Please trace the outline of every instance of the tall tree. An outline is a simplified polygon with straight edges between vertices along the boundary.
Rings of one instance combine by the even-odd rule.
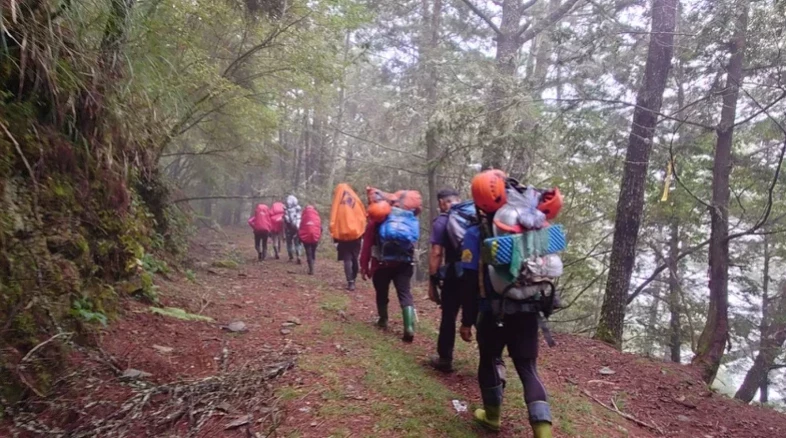
[[[712,201],[710,210],[711,222],[711,231],[709,247],[709,278],[710,300],[707,320],[699,340],[697,351],[692,363],[701,368],[704,381],[709,384],[714,381],[727,343],[729,332],[728,310],[729,222],[730,179],[732,146],[740,85],[743,78],[749,8],[748,0],[739,0],[737,3],[734,33],[729,46],[730,56],[726,71],[726,83],[722,95],[722,107],[720,121],[716,129],[717,139],[715,148],[713,168]]]
[[[652,7],[652,29],[643,79],[639,89],[631,129],[618,202],[609,271],[596,338],[620,348],[622,347],[623,326],[627,296],[635,260],[636,247],[644,203],[644,191],[653,137],[672,60],[678,0],[654,0]]]
[[[768,329],[761,334],[759,350],[752,366],[748,371],[743,382],[734,397],[745,402],[752,401],[757,391],[765,385],[768,375],[786,340],[786,280],[781,285],[777,296],[771,297],[770,302],[775,305],[768,311],[770,315],[767,322]]]
[[[485,129],[486,135],[482,161],[484,167],[503,168],[506,154],[511,148],[511,132],[516,124],[510,117],[512,104],[510,91],[515,89],[518,54],[524,44],[532,40],[564,17],[580,0],[567,0],[556,8],[556,3],[551,12],[541,19],[522,22],[528,10],[537,4],[539,0],[504,0],[501,5],[502,13],[499,27],[494,23],[488,14],[477,7],[469,0],[461,0],[493,30],[496,36],[495,61],[495,72],[488,101]]]
[[[427,165],[427,180],[429,195],[429,206],[430,220],[433,221],[439,213],[437,199],[436,200],[439,145],[439,127],[434,119],[435,110],[438,99],[438,74],[437,61],[440,33],[440,26],[442,11],[442,0],[436,0],[430,1],[422,0],[423,14],[423,32],[421,38],[420,61],[423,65],[423,79],[421,87],[421,92],[426,101],[427,123],[425,137]]]
[[[670,361],[677,363],[681,363],[681,308],[680,304],[681,298],[680,292],[679,267],[679,248],[680,242],[678,218],[674,214],[670,220],[669,229],[669,245],[668,262],[669,276],[668,283],[669,289],[668,304],[670,317],[669,326],[669,341]]]

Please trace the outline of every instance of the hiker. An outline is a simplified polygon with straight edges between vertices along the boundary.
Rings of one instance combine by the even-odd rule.
[[[258,255],[258,260],[261,261],[266,258],[267,248],[267,241],[272,229],[272,223],[270,218],[269,209],[265,204],[257,204],[254,215],[249,218],[248,223],[252,228],[254,232],[255,244],[255,248]],[[260,242],[261,244],[261,251],[260,248]]]
[[[430,365],[440,371],[449,372],[453,370],[452,364],[456,330],[456,320],[461,303],[460,286],[460,268],[459,264],[461,260],[460,248],[454,246],[448,234],[448,214],[452,206],[460,202],[459,192],[452,189],[443,189],[437,193],[437,197],[440,213],[433,221],[430,240],[429,265],[430,282],[428,288],[428,298],[441,306],[441,318],[437,346],[438,354],[430,358]],[[441,285],[441,294],[437,289]]]
[[[316,250],[321,237],[322,230],[321,219],[316,209],[312,206],[308,205],[303,212],[298,234],[299,239],[303,244],[305,251],[308,268],[308,274],[313,276],[316,254]]]
[[[293,261],[293,255],[296,256],[296,263],[301,265],[300,252],[301,243],[298,236],[298,232],[301,220],[301,208],[298,203],[298,199],[293,195],[288,195],[286,202],[286,206],[284,218],[285,226],[285,236],[289,262]]]
[[[270,214],[272,225],[270,236],[274,252],[274,256],[276,260],[280,259],[279,255],[281,248],[282,235],[284,231],[284,222],[285,208],[283,203],[279,202],[276,202],[271,205]]]
[[[336,244],[338,262],[343,262],[345,276],[347,284],[346,289],[350,291],[355,291],[355,284],[359,269],[358,260],[361,247],[361,241],[367,225],[366,212],[364,205],[358,196],[348,184],[342,183],[336,186],[331,207],[330,226],[330,232]]]
[[[491,245],[501,246],[500,238],[521,239],[524,232],[538,232],[522,226],[520,222],[537,223],[547,227],[546,220],[555,217],[563,201],[557,190],[550,196],[539,196],[541,203],[529,203],[532,208],[509,209],[514,215],[501,210],[503,206],[516,202],[516,208],[525,205],[532,188],[521,188],[516,182],[513,189],[506,188],[511,184],[501,171],[485,171],[472,179],[473,201],[482,213],[480,224],[467,230],[462,247],[462,261],[480,260],[479,269],[482,276],[478,283],[478,316],[476,325],[479,356],[478,379],[484,408],[475,411],[473,418],[484,427],[493,431],[500,431],[501,407],[505,385],[497,365],[502,352],[506,346],[522,383],[529,419],[535,438],[552,438],[552,419],[545,386],[537,374],[538,340],[539,327],[544,328],[544,335],[551,346],[553,341],[542,323],[541,314],[547,317],[553,309],[555,293],[551,278],[561,276],[561,260],[557,271],[554,266],[530,266],[529,260],[553,260],[538,256],[530,258],[525,249],[513,249],[526,260],[515,266],[511,258],[501,271],[497,268],[503,263],[497,259],[505,256],[492,250],[489,259],[480,259],[483,238],[493,237]],[[511,283],[500,284],[499,280],[513,267],[522,269],[522,265],[531,270],[521,272]],[[466,343],[472,340],[471,322],[463,319],[460,334]],[[559,250],[559,245],[552,245]]]
[[[415,246],[419,236],[419,223],[414,212],[397,207],[381,208],[388,213],[382,216],[375,216],[378,209],[375,201],[369,207],[369,220],[363,238],[360,260],[361,275],[364,280],[371,278],[375,291],[378,316],[377,327],[387,330],[389,294],[390,282],[394,284],[402,311],[404,329],[402,338],[404,342],[413,342],[415,333],[415,317],[414,302],[411,291]],[[387,203],[389,201],[382,200],[377,202]],[[419,206],[413,210],[419,211]]]

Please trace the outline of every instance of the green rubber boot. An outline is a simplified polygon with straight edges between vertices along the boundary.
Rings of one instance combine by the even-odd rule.
[[[501,425],[500,415],[501,411],[501,406],[484,406],[484,409],[477,409],[474,413],[474,418],[476,422],[486,429],[495,432],[499,432]]]
[[[532,423],[533,434],[534,438],[553,438],[552,431],[552,427],[551,423],[545,422],[538,422],[536,423]]]
[[[414,341],[415,329],[415,311],[413,306],[407,306],[402,309],[403,320],[404,328],[403,341],[408,343]]]

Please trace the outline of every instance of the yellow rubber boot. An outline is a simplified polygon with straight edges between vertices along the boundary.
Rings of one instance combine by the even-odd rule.
[[[537,423],[533,423],[532,426],[534,438],[553,438],[552,431],[552,427],[551,423],[545,422],[539,422]]]
[[[500,431],[501,422],[500,417],[500,406],[484,406],[484,409],[477,409],[474,413],[475,421],[483,427],[491,431],[496,432]]]

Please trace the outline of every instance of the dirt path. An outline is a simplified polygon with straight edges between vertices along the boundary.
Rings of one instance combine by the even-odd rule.
[[[425,289],[415,288],[419,319],[418,332],[414,344],[401,343],[401,318],[392,295],[390,329],[384,332],[374,328],[375,310],[371,284],[360,281],[357,292],[344,291],[343,272],[331,248],[323,248],[315,276],[307,276],[305,267],[282,260],[255,261],[253,243],[245,229],[231,229],[221,233],[202,233],[192,252],[193,272],[159,282],[163,304],[213,318],[214,322],[188,321],[150,313],[149,305],[128,301],[121,318],[94,340],[104,354],[77,351],[71,356],[77,371],[61,385],[54,402],[42,406],[38,415],[18,419],[16,430],[59,427],[65,436],[190,436],[211,437],[402,437],[466,437],[487,436],[471,422],[470,413],[480,402],[475,376],[476,346],[458,341],[456,356],[457,373],[445,376],[429,369],[424,362],[434,349],[439,309],[425,299]],[[624,354],[580,337],[557,336],[558,348],[544,348],[540,369],[550,393],[557,437],[763,437],[786,436],[786,417],[770,410],[744,406],[707,391],[689,367],[659,363]],[[505,399],[502,437],[530,437],[520,384],[512,378]],[[133,383],[121,380],[116,375],[129,367],[153,374]],[[246,324],[246,330],[236,334],[221,327],[237,320]],[[452,399],[470,404],[467,413],[456,413]],[[609,367],[615,374],[599,374],[602,367]],[[613,411],[612,401],[625,416]],[[89,434],[102,426],[104,433]]]

